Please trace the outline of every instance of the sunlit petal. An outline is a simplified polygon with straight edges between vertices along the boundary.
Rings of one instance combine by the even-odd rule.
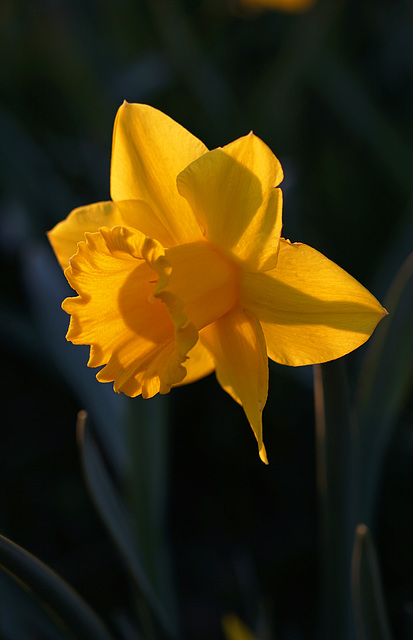
[[[283,177],[281,165],[269,148],[256,136],[251,133],[228,145],[205,154],[186,168],[179,176],[177,182],[179,191],[189,202],[208,240],[247,265],[250,269],[269,269],[275,267],[282,222],[282,197],[280,189],[275,189]]]
[[[241,294],[242,303],[258,317],[264,332],[269,357],[279,363],[296,366],[324,362],[347,354],[365,342],[386,312],[374,297],[359,283],[341,268],[314,249],[306,245],[282,240],[276,269],[265,273],[244,273],[242,277]]]
[[[176,177],[187,165],[207,151],[205,145],[188,131],[163,113],[147,105],[125,103],[118,111],[115,123],[113,138],[111,176],[111,196],[114,201],[125,200],[143,200],[148,203],[176,244],[192,241],[202,236],[195,217],[187,202],[179,195],[176,185]]]
[[[115,203],[121,215],[124,225],[132,228],[137,229],[147,236],[155,239],[161,243],[164,247],[169,247],[176,244],[175,239],[171,234],[168,228],[165,227],[163,220],[159,218],[150,206],[145,202],[141,200],[127,200],[123,201],[118,201]]]
[[[268,387],[268,361],[264,337],[259,323],[252,313],[245,311],[240,308],[236,308],[205,329],[202,333],[202,341],[207,346],[214,358],[217,378],[222,387],[236,400],[241,403],[252,428],[258,443],[259,453],[262,460],[267,463],[266,453],[262,437],[262,412],[267,399]]]
[[[69,264],[69,260],[76,252],[78,242],[83,241],[85,232],[94,232],[103,226],[111,227],[117,225],[124,224],[121,214],[116,204],[110,201],[105,202],[101,202],[78,208],[72,211],[67,218],[56,225],[48,234],[48,238],[50,242],[62,268],[65,269]]]

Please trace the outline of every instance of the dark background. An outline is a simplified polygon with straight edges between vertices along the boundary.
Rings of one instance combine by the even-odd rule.
[[[132,447],[121,426],[125,410],[139,415],[142,400],[124,402],[86,370],[87,351],[65,343],[67,319],[59,304],[69,292],[44,233],[77,206],[109,198],[111,138],[115,113],[123,100],[148,103],[164,111],[214,149],[252,130],[271,147],[284,166],[284,236],[316,247],[356,277],[383,302],[389,283],[413,246],[413,4],[406,0],[320,1],[304,13],[251,12],[233,0],[66,0],[2,0],[0,7],[0,331],[1,347],[0,532],[41,558],[73,585],[109,624],[119,609],[132,609],[129,582],[110,539],[94,509],[83,480],[75,431],[77,410],[88,409],[94,426],[119,453]],[[221,616],[234,611],[252,628],[261,619],[278,640],[309,640],[317,638],[318,576],[318,518],[311,367],[294,371],[271,363],[269,400],[263,416],[269,468],[260,463],[254,438],[241,409],[219,388],[214,376],[175,391],[160,401],[169,423],[164,484],[166,528],[178,614],[184,638],[197,640],[221,638]],[[395,428],[383,476],[375,534],[383,575],[386,600],[395,639],[413,639],[413,475],[412,404],[410,400]],[[32,601],[6,577],[0,585],[0,631],[8,640],[57,637],[37,620]],[[365,347],[345,360],[353,386]]]

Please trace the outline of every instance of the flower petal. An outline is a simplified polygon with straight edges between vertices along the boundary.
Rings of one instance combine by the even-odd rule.
[[[114,381],[114,389],[135,397],[140,393],[147,398],[158,392],[165,393],[184,378],[186,371],[182,364],[186,359],[186,354],[196,343],[198,334],[194,326],[187,322],[182,310],[182,303],[170,294],[166,306],[154,297],[154,289],[157,282],[164,284],[170,272],[170,266],[164,255],[164,249],[159,243],[132,229],[121,227],[103,228],[97,233],[85,234],[85,242],[79,243],[78,250],[65,274],[71,286],[79,293],[79,297],[65,299],[63,309],[72,315],[67,338],[75,344],[90,344],[91,348],[88,365],[94,367],[107,364],[97,375],[98,380],[105,382]]]
[[[266,453],[262,438],[262,412],[266,402],[268,391],[268,361],[264,336],[259,323],[253,314],[238,307],[201,331],[200,338],[210,351],[214,358],[217,378],[221,386],[238,402],[242,405],[257,440],[261,459],[267,463]]]
[[[175,240],[147,203],[141,200],[130,200],[115,202],[109,201],[97,203],[74,209],[65,220],[59,223],[48,233],[48,237],[63,270],[69,265],[69,260],[76,252],[78,242],[83,241],[85,232],[92,233],[98,231],[100,227],[127,226],[137,229],[148,236],[157,239],[162,245],[167,247],[175,244]]]
[[[163,113],[147,105],[125,103],[118,111],[114,127],[111,174],[111,196],[114,201],[125,200],[143,200],[149,204],[177,244],[197,240],[201,235],[197,222],[188,204],[177,192],[176,183],[177,176],[187,165],[207,151],[205,145],[188,131]]]
[[[298,243],[292,244],[282,239],[276,269],[265,273],[243,273],[241,285],[241,302],[259,318],[264,333],[269,357],[279,363],[295,366],[325,362],[345,355],[365,342],[381,319],[387,312],[369,292],[349,274],[311,247]]]
[[[175,239],[171,234],[168,228],[165,227],[162,220],[158,217],[151,207],[145,202],[141,200],[126,200],[124,201],[118,201],[115,203],[121,215],[124,225],[138,230],[147,236],[155,239],[161,243],[164,247],[169,247],[175,245]]]
[[[188,352],[186,361],[184,366],[187,372],[185,378],[175,386],[180,386],[194,382],[210,374],[214,371],[215,367],[214,359],[206,347],[205,347],[199,339],[195,346]]]
[[[76,252],[78,242],[83,241],[85,232],[94,232],[103,226],[110,227],[124,223],[120,212],[115,203],[108,201],[106,202],[101,202],[74,209],[67,218],[56,225],[52,230],[48,232],[48,238],[63,270],[69,265],[69,260]]]
[[[180,173],[177,182],[178,190],[189,202],[207,239],[229,254],[247,264],[249,268],[264,270],[275,267],[282,222],[282,197],[281,190],[275,188],[283,178],[281,165],[269,148],[256,136],[251,133],[226,146],[209,152],[200,157]]]

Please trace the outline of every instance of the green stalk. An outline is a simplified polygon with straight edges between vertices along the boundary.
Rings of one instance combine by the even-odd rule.
[[[171,625],[170,629],[172,637],[178,636],[175,596],[167,540],[165,534],[168,480],[168,436],[170,407],[169,406],[170,396],[158,396],[149,400],[135,398],[129,404],[129,418],[127,428],[127,435],[129,458],[129,467],[126,480],[125,493],[132,521],[132,528],[137,546],[140,550],[147,574],[163,607],[167,613]]]
[[[357,639],[362,640],[392,640],[392,637],[386,611],[382,588],[380,570],[375,546],[368,527],[363,524],[359,524],[356,529],[352,562],[352,590],[355,622],[357,630]]]
[[[353,539],[358,513],[358,507],[355,497],[356,493],[358,464],[357,455],[358,448],[357,437],[350,410],[347,391],[347,382],[343,362],[339,360],[330,363],[314,366],[314,373],[317,459],[317,475],[320,516],[321,602],[320,615],[320,638],[327,640],[354,640],[353,618],[351,609],[350,572]]]

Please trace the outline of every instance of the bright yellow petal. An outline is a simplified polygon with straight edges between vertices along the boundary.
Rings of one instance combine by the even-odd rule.
[[[241,287],[241,303],[258,317],[264,332],[269,357],[279,363],[296,366],[325,362],[343,356],[363,344],[369,337],[378,323],[387,312],[365,288],[346,272],[314,249],[306,245],[282,240],[276,268],[266,273],[243,273]]]
[[[283,178],[281,165],[269,148],[256,136],[251,133],[226,146],[205,154],[182,171],[177,182],[179,192],[188,200],[207,239],[222,250],[245,263],[252,269],[266,270],[275,267],[282,222],[282,197],[281,190],[275,188]]]
[[[252,428],[258,443],[259,453],[262,460],[267,463],[266,453],[262,437],[262,412],[267,399],[268,389],[268,361],[264,336],[259,323],[253,314],[240,308],[236,308],[201,331],[202,341],[210,351],[214,358],[217,378],[221,386],[236,400],[241,403]]]
[[[131,200],[115,202],[110,201],[96,203],[73,210],[65,220],[57,224],[47,235],[62,268],[64,269],[69,265],[69,260],[76,252],[78,242],[83,241],[85,232],[94,233],[102,227],[126,226],[134,228],[148,236],[157,239],[163,246],[168,247],[175,244],[175,240],[148,204],[141,200]]]
[[[56,225],[48,234],[48,238],[63,270],[69,265],[69,260],[76,252],[78,242],[83,241],[85,232],[96,232],[100,227],[105,226],[110,227],[124,223],[121,214],[116,205],[112,201],[102,202],[78,208],[72,211],[66,219]]]
[[[138,104],[125,104],[118,111],[114,127],[111,174],[111,196],[114,201],[127,200],[143,200],[148,203],[173,238],[176,244],[192,241],[201,237],[199,226],[187,202],[179,195],[176,185],[176,177],[187,165],[207,151],[205,145],[185,129],[163,113],[149,106]]]
[[[135,397],[140,393],[147,398],[158,392],[164,393],[184,378],[186,371],[182,364],[186,359],[186,355],[195,344],[198,337],[195,327],[187,322],[182,310],[182,304],[170,293],[167,305],[154,298],[155,287],[167,283],[170,266],[164,255],[164,250],[160,244],[141,233],[125,227],[115,227],[111,229],[101,228],[99,232],[85,235],[86,241],[79,243],[77,252],[65,273],[70,284],[79,294],[79,298],[69,298],[64,301],[63,308],[72,315],[67,339],[74,343],[91,345],[89,365],[93,367],[106,365],[98,374],[98,379],[103,382],[114,381],[114,389]]]
[[[148,204],[141,200],[127,200],[125,201],[117,201],[116,205],[122,217],[123,225],[139,230],[145,235],[155,239],[161,243],[165,247],[169,247],[175,245],[175,239],[164,225],[162,221]]]

